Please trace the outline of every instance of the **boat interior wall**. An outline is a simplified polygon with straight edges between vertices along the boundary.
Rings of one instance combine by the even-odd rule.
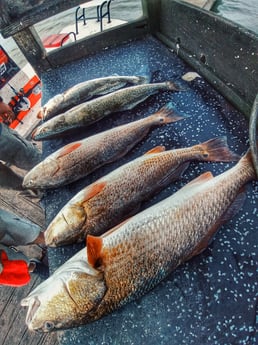
[[[258,87],[258,71],[257,67],[258,45],[258,38],[255,34],[240,26],[232,22],[218,16],[211,12],[203,10],[191,5],[186,5],[180,1],[168,1],[164,0],[158,1],[152,0],[147,2],[148,6],[148,16],[150,19],[151,32],[164,43],[176,51],[187,63],[193,67],[238,108],[246,115],[250,114],[251,108],[255,98]]]

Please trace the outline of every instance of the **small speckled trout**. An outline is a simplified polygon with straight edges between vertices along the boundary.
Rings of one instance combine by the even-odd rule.
[[[129,84],[135,85],[147,83],[148,82],[148,78],[141,76],[109,76],[85,81],[77,84],[68,89],[62,93],[56,95],[52,98],[42,107],[38,117],[47,120],[54,116],[67,110],[96,96],[100,96],[108,93],[113,92]]]
[[[87,234],[100,235],[123,220],[130,214],[135,213],[139,207],[141,202],[148,199],[174,180],[178,179],[187,167],[190,160],[207,161],[226,161],[238,160],[239,156],[231,152],[226,143],[226,137],[221,138],[215,138],[201,144],[186,148],[164,151],[164,147],[157,147],[149,151],[144,155],[122,166],[83,189],[72,198],[60,211],[49,225],[45,233],[46,244],[50,246],[58,246],[83,241]]]
[[[147,135],[149,131],[153,126],[157,126],[177,121],[184,117],[175,114],[173,109],[169,106],[161,108],[158,112],[147,117],[124,125],[119,126],[92,136],[82,140],[71,143],[58,150],[51,154],[45,159],[28,172],[24,178],[23,183],[23,188],[34,188],[38,189],[53,188],[73,182],[89,174],[100,167],[116,160],[123,156],[128,152]]]
[[[223,223],[233,216],[241,207],[244,199],[243,186],[248,182],[257,178],[251,160],[251,156],[249,151],[234,167],[215,177],[209,172],[203,174],[183,187],[177,192],[164,200],[136,215],[99,237],[88,235],[87,240],[87,247],[79,252],[58,269],[53,275],[34,289],[27,298],[22,299],[21,305],[28,307],[26,322],[29,330],[37,330],[45,332],[72,327],[91,322],[137,298],[143,295],[152,289],[178,266],[195,255],[201,253],[208,245],[213,235]]]
[[[32,134],[33,140],[44,140],[56,137],[58,135],[66,133],[73,129],[83,126],[87,126],[95,122],[112,113],[131,109],[141,102],[142,102],[150,96],[160,91],[179,91],[175,85],[169,81],[167,82],[146,84],[128,87],[121,90],[118,90],[98,98],[78,105],[61,114],[58,115],[50,119],[36,128]]]

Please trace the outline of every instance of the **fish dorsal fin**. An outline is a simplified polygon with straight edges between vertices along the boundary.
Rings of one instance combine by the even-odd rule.
[[[72,143],[67,145],[61,149],[59,153],[57,158],[59,158],[68,154],[74,151],[83,144],[80,142],[75,142],[77,143]]]
[[[166,150],[164,146],[157,146],[153,148],[145,153],[144,155],[157,153],[164,152]]]
[[[101,264],[101,254],[103,241],[102,237],[92,236],[93,235],[88,235],[86,240],[87,252],[88,261],[91,266],[95,268],[99,267]]]
[[[186,185],[186,187],[189,186],[198,185],[210,180],[215,177],[213,175],[209,170],[208,172],[206,172],[200,175],[191,181]]]
[[[84,195],[83,202],[85,202],[89,200],[98,194],[103,190],[106,185],[106,182],[96,182],[86,188]]]
[[[204,184],[214,178],[211,172],[206,172],[189,182],[177,191],[175,194],[178,197],[191,197],[195,192],[196,191],[203,187]]]

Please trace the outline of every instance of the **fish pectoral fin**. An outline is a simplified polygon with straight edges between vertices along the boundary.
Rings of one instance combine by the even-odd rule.
[[[88,235],[86,241],[86,245],[88,261],[90,265],[94,268],[101,266],[102,262],[101,258],[101,254],[103,241],[102,237],[92,236],[93,235]]]
[[[86,202],[101,192],[105,187],[107,183],[105,182],[95,182],[87,188],[86,188],[83,200],[83,202]]]
[[[199,185],[200,185],[207,181],[212,179],[213,178],[214,178],[213,174],[209,171],[208,171],[204,173],[203,173],[191,181],[184,187],[182,188],[187,188],[188,186]]]
[[[153,148],[145,153],[144,154],[144,155],[157,153],[164,152],[166,150],[164,146],[157,146]]]
[[[80,142],[75,142],[77,143],[72,143],[65,146],[61,149],[57,157],[58,158],[60,158],[74,151],[83,144]]]
[[[98,236],[88,235],[86,239],[86,244],[87,256],[89,264],[94,268],[97,269],[102,265],[102,255],[103,237],[104,237],[117,230],[127,222],[131,219],[127,217],[127,219],[112,228],[103,235],[102,236]]]

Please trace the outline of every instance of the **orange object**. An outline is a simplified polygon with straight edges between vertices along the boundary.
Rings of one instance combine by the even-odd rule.
[[[39,92],[34,93],[33,90],[39,83],[40,85],[40,81],[39,76],[35,75],[24,85],[23,90],[24,95],[28,94],[28,96],[27,97],[31,105],[29,109],[25,110],[21,110],[18,114],[16,118],[9,126],[9,127],[13,129],[17,127],[17,126],[22,120],[29,112],[32,107],[40,100],[41,96],[41,91]],[[18,96],[16,95],[9,104],[13,108],[18,100]]]
[[[63,43],[67,41],[69,37],[69,35],[68,33],[64,33],[62,34],[53,34],[48,36],[43,39],[43,44],[45,48],[56,48],[61,47]]]
[[[4,63],[7,64],[8,62],[8,57],[5,53],[1,47],[0,49],[0,64]]]
[[[14,287],[17,287],[25,285],[30,281],[30,276],[27,263],[23,260],[9,260],[7,255],[5,251],[2,250],[1,253],[0,260],[2,264],[3,268],[3,269],[0,274],[0,285],[6,285]]]

